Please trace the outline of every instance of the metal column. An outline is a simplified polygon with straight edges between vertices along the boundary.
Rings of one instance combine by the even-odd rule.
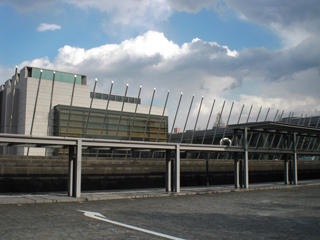
[[[209,161],[207,158],[206,163],[206,185],[208,188],[209,184]]]
[[[286,154],[284,154],[284,182],[286,185],[289,184],[289,166],[288,155]]]
[[[175,192],[178,193],[180,192],[180,145],[176,145],[176,149],[175,164],[175,177],[174,181],[175,180],[174,184],[175,188]]]
[[[73,196],[73,172],[74,156],[74,146],[69,146],[69,154],[68,171],[68,196]]]
[[[171,152],[170,150],[166,150],[166,190],[167,192],[171,192],[172,190],[171,186],[172,182],[171,174],[172,174],[171,164],[171,160],[170,158]]]
[[[297,137],[295,132],[293,135],[293,168],[294,180],[293,178],[294,185],[297,185],[298,184],[298,180],[297,163],[297,151],[296,153],[297,147]]]
[[[243,138],[244,156],[244,188],[249,188],[249,176],[248,159],[248,141],[247,137],[248,133],[247,127],[245,127],[243,131]]]
[[[239,154],[240,153],[236,152],[234,154],[234,182],[235,188],[239,188],[240,187],[239,180]],[[234,137],[233,146],[238,146],[238,131],[236,130],[234,130]]]
[[[81,198],[81,173],[82,155],[82,140],[77,140],[76,154],[76,158],[73,165],[73,197],[79,198],[80,196]]]

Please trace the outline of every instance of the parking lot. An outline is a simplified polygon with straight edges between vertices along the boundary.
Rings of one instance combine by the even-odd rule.
[[[292,188],[284,188],[280,189],[221,193],[198,195],[115,200],[61,203],[24,204],[0,205],[0,233],[1,239],[166,239],[156,235],[158,233],[185,239],[268,239],[272,238],[287,239],[319,239],[320,233],[320,185]],[[110,220],[155,232],[155,234],[142,232],[138,229],[131,229],[126,226],[120,226],[103,220]],[[99,213],[104,215],[96,218],[89,217],[79,210]]]

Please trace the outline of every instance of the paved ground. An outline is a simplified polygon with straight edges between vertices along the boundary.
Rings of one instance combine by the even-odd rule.
[[[26,204],[0,204],[0,239],[164,239],[157,236],[102,221],[108,219],[181,238],[190,239],[319,239],[320,233],[320,184],[311,186],[279,188],[269,190],[229,192],[207,194],[148,198],[136,198],[117,200],[60,203]],[[105,216],[95,219],[88,217],[78,210],[97,212]]]
[[[200,186],[198,187],[182,187],[180,193],[167,193],[164,188],[135,189],[131,190],[117,190],[95,191],[83,191],[80,198],[67,197],[67,192],[36,193],[22,193],[0,194],[0,204],[15,204],[38,203],[46,203],[69,202],[80,202],[102,200],[123,199],[138,198],[161,197],[168,197],[172,195],[178,196],[191,195],[206,194],[239,191],[263,190],[267,190],[279,188],[298,187],[309,185],[320,185],[320,180],[307,180],[299,181],[299,185],[284,185],[283,182],[261,183],[255,184],[251,184],[249,189],[235,189],[233,185],[214,185],[207,187]]]

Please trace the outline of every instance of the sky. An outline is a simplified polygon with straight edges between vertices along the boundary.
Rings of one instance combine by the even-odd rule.
[[[113,94],[124,94],[126,85],[129,84],[128,96],[137,96],[140,84],[142,88],[142,104],[150,104],[154,87],[156,90],[153,105],[163,107],[169,89],[168,106],[170,132],[181,92],[183,93],[175,127],[190,129],[204,129],[207,125],[213,101],[216,100],[209,126],[211,128],[225,101],[222,115],[224,124],[228,122],[228,116],[231,111],[230,123],[237,123],[243,104],[244,109],[239,122],[246,122],[252,104],[253,105],[249,121],[273,120],[277,112],[285,118],[292,113],[295,117],[316,116],[320,115],[320,75],[320,2],[316,0],[254,0],[120,0],[116,1],[102,0],[0,0],[0,84],[13,76],[17,65],[19,70],[26,65],[87,75],[89,84],[93,89],[94,79],[98,77],[97,92],[108,92],[112,81],[114,81]],[[194,93],[194,98],[189,119],[186,124],[187,113]],[[197,125],[195,125],[200,106],[202,95],[203,100]]]

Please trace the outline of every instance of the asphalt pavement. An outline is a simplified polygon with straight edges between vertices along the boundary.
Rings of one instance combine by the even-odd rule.
[[[192,193],[183,188],[180,195],[166,195],[166,197],[155,197],[161,195],[161,190],[156,194],[148,196],[148,189],[140,193],[133,191],[122,191],[123,196],[114,199],[95,201],[88,199],[96,193],[84,193],[84,197],[74,202],[58,202],[31,204],[23,203],[0,204],[0,239],[171,239],[291,239],[319,239],[320,233],[320,186],[319,181],[302,182],[298,187],[272,184],[261,184],[256,188],[248,191],[229,189],[215,189],[215,193],[206,188],[206,192],[195,187]]]

